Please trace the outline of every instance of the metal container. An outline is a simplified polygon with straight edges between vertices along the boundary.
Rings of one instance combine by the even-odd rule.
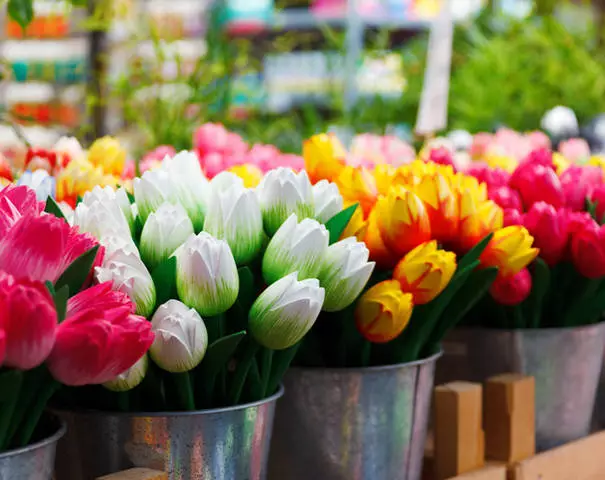
[[[266,478],[266,468],[276,400],[283,395],[283,387],[278,393],[262,401],[233,407],[191,412],[135,413],[77,412],[57,412],[68,424],[68,433],[59,444],[57,452],[56,480],[90,480],[108,474],[134,467],[144,467],[167,472],[170,480],[262,480]]]
[[[605,348],[605,322],[584,327],[504,330],[492,329],[456,329],[444,342],[444,357],[438,368],[436,376],[440,382],[459,380],[481,382],[494,375],[505,373],[520,373],[534,376],[536,383],[536,446],[540,452],[585,436],[590,433],[592,416]]]
[[[435,365],[440,353],[424,360],[398,365],[352,369],[290,369],[285,378],[286,394],[277,407],[275,426],[269,463],[269,480],[418,480],[421,476]]]
[[[45,414],[42,419],[41,424],[47,427],[47,432],[53,432],[52,435],[25,447],[8,451],[0,454],[0,480],[51,480],[53,477],[56,447],[59,440],[65,433],[65,425],[54,415]]]

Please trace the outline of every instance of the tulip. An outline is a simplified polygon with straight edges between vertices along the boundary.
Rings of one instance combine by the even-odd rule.
[[[257,257],[261,250],[264,242],[263,219],[258,199],[254,191],[244,188],[235,183],[223,191],[214,191],[210,199],[208,212],[204,224],[204,230],[216,238],[225,240],[229,246],[237,265],[244,265],[249,263]]]
[[[223,240],[218,240],[204,231],[195,236],[191,236],[176,253],[177,263],[177,271],[176,282],[179,298],[188,306],[194,308],[203,316],[215,316],[228,310],[236,301],[239,289],[239,278],[235,261],[227,243]]]
[[[104,187],[96,186],[90,191],[85,193],[80,204],[75,209],[81,208],[78,217],[84,216],[84,219],[79,218],[79,224],[84,230],[94,234],[96,232],[85,229],[92,228],[99,232],[109,223],[112,225],[112,229],[126,234],[134,230],[134,216],[130,201],[125,190],[122,188],[115,190],[109,186]],[[97,223],[96,227],[90,226],[89,222]],[[89,208],[80,207],[81,204]],[[93,218],[96,216],[101,216],[101,218]],[[87,220],[88,216],[94,217]],[[127,224],[128,229],[124,228]]]
[[[257,166],[249,164],[245,164],[243,165],[237,165],[230,167],[228,171],[231,173],[233,173],[242,179],[244,187],[249,188],[254,188],[258,186],[263,177],[263,173]]]
[[[378,209],[375,207],[370,214],[364,230],[365,234],[361,239],[366,245],[369,250],[371,259],[377,264],[379,268],[386,270],[393,268],[397,262],[398,258],[392,251],[387,248],[382,238],[378,222]]]
[[[99,166],[106,172],[113,175],[120,176],[124,169],[126,161],[126,152],[121,146],[118,140],[111,137],[107,136],[96,140],[91,146],[88,152],[88,161],[92,163],[95,166]]]
[[[337,185],[326,180],[322,180],[313,185],[313,195],[315,207],[315,217],[319,222],[324,224],[343,209],[343,199],[338,189]]]
[[[552,205],[556,208],[564,207],[565,203],[565,197],[561,183],[553,168],[549,166],[545,166],[538,162],[544,162],[547,160],[536,160],[536,162],[530,163],[523,163],[517,168],[511,177],[509,185],[519,191],[525,208],[528,209],[536,202],[543,201]]]
[[[397,265],[393,273],[393,278],[399,282],[403,292],[412,293],[414,304],[424,304],[428,303],[438,296],[448,285],[456,270],[456,257],[454,253],[436,248],[438,243],[434,240],[420,245],[406,255]]]
[[[481,255],[479,259],[482,266],[489,267],[499,267],[498,275],[502,277],[509,277],[515,275],[529,264],[535,259],[539,252],[538,248],[532,248],[533,238],[529,233],[526,228],[518,225],[507,227],[497,230]]]
[[[501,208],[491,200],[485,201],[480,200],[476,197],[476,193],[472,190],[465,189],[461,192],[460,203],[460,235],[456,242],[460,250],[464,252],[469,250],[490,233],[495,230],[502,227],[503,219],[503,212]]]
[[[133,366],[145,353],[153,343],[154,335],[151,329],[152,324],[142,317],[132,314],[133,306],[127,295],[111,289],[111,283],[102,283],[83,291],[68,300],[67,317],[58,327],[55,345],[46,363],[53,377],[67,386],[78,386],[90,384],[102,384],[110,381]]]
[[[357,238],[358,240],[363,241],[366,234],[368,224],[367,219],[364,218],[364,214],[360,208],[356,208],[351,218],[341,236],[341,238],[347,238],[353,236]],[[352,205],[345,203],[343,207],[347,208]]]
[[[376,206],[377,222],[381,236],[387,248],[400,257],[431,238],[430,220],[423,202],[416,194],[402,187],[392,189],[386,197],[381,197]]]
[[[534,238],[534,246],[540,249],[540,255],[548,265],[553,266],[560,262],[564,255],[567,247],[569,234],[568,229],[568,217],[565,211],[555,209],[554,207],[543,202],[538,202],[533,205],[524,217],[523,224]]]
[[[431,148],[427,156],[427,161],[442,165],[447,165],[454,166],[454,159],[451,150],[443,146],[435,148]]]
[[[571,258],[575,267],[579,273],[585,277],[592,279],[597,279],[605,276],[605,227],[599,227],[594,220],[591,224],[587,224],[582,227],[578,226],[576,230],[571,235]]]
[[[324,265],[318,276],[321,285],[325,290],[325,298],[323,310],[329,312],[340,311],[352,304],[359,295],[367,283],[375,267],[375,262],[368,262],[369,252],[364,243],[356,241],[355,237],[350,237],[335,243],[329,246],[324,256]]]
[[[299,223],[296,215],[292,214],[282,225],[270,241],[263,256],[262,267],[263,277],[268,284],[274,283],[281,278],[293,272],[298,272],[298,278],[303,279],[316,277],[324,264],[324,259],[329,243],[329,234],[325,226],[315,220],[306,218]]]
[[[524,214],[518,210],[509,208],[503,211],[503,226],[505,227],[513,225],[524,225]]]
[[[502,187],[492,188],[488,189],[488,195],[489,199],[493,201],[497,204],[504,209],[511,209],[522,210],[523,206],[522,202],[521,197],[517,191],[507,186],[500,186]]]
[[[58,319],[53,300],[44,284],[27,280],[15,280],[12,276],[0,271],[0,328],[3,332],[5,348],[4,366],[25,370],[35,368],[43,362],[51,352],[54,344]]]
[[[33,172],[29,171],[24,172],[18,180],[17,185],[24,185],[30,187],[36,192],[36,196],[39,201],[46,201],[49,196],[54,197],[56,188],[55,185],[55,181],[54,177],[50,176],[46,170],[38,169]]]
[[[349,165],[342,169],[339,175],[334,181],[337,185],[343,198],[348,201],[358,203],[363,211],[364,215],[368,215],[371,210],[374,206],[376,202],[378,192],[376,182],[371,172],[363,167],[353,167]]]
[[[118,250],[105,260],[102,267],[95,267],[95,277],[99,283],[111,282],[115,290],[124,293],[133,301],[136,306],[136,313],[144,317],[150,316],[155,306],[156,300],[156,289],[152,278],[147,268],[138,255],[122,250]]]
[[[109,390],[116,392],[124,392],[132,389],[139,385],[143,381],[148,369],[148,357],[146,353],[131,367],[124,372],[121,373],[113,379],[107,382],[103,383],[103,386]]]
[[[573,138],[561,142],[558,148],[559,152],[567,159],[575,163],[579,163],[584,161],[589,158],[591,154],[590,147],[587,141],[581,138]]]
[[[10,202],[12,206],[21,216],[29,214],[39,215],[43,211],[45,207],[44,203],[38,200],[34,191],[30,187],[22,186],[9,185],[0,190],[0,198]]]
[[[77,160],[81,158],[86,154],[78,140],[74,137],[68,137],[64,136],[59,138],[52,148],[53,151],[59,156],[66,158],[68,161],[67,163],[72,160]]]
[[[152,327],[155,334],[155,339],[150,349],[151,358],[161,369],[174,373],[186,372],[196,367],[202,360],[208,346],[208,334],[204,323],[201,317],[196,311],[177,300],[171,299],[158,308],[152,319]]]
[[[315,208],[313,202],[313,188],[305,171],[296,173],[286,168],[278,168],[267,173],[257,188],[257,192],[263,216],[264,227],[268,235],[272,236],[293,212],[299,219],[312,218],[315,213]]]
[[[194,233],[193,224],[182,206],[165,203],[154,212],[149,215],[143,227],[140,240],[140,251],[143,261],[153,269],[165,260]]]
[[[234,173],[229,171],[223,171],[218,174],[211,179],[210,184],[210,188],[212,192],[222,192],[228,189],[234,185],[240,187],[244,188],[244,183],[243,179]]]
[[[199,154],[203,155],[204,154],[214,152],[222,152],[227,149],[227,147],[229,140],[228,132],[222,124],[207,123],[202,125],[194,132],[193,139],[193,143]]]
[[[586,199],[590,196],[593,189],[602,184],[603,178],[603,172],[599,167],[589,166],[583,166],[573,165],[568,168],[561,174],[560,179],[562,188],[565,195],[565,205],[573,211],[581,211],[585,209]]]
[[[315,183],[323,179],[334,181],[346,164],[346,151],[340,142],[334,134],[318,134],[303,142],[303,156],[305,164],[305,170],[307,171],[312,182]]]
[[[497,276],[490,288],[490,293],[497,302],[503,305],[512,306],[517,305],[524,301],[530,294],[532,287],[532,281],[531,276],[527,268],[524,268],[515,274],[510,276]]]
[[[134,194],[139,216],[144,223],[151,212],[155,212],[164,202],[176,203],[174,179],[170,172],[162,169],[146,171],[140,178],[135,178],[133,184]]]
[[[265,289],[254,302],[250,310],[248,327],[250,332],[261,345],[274,350],[281,350],[286,349],[298,343],[311,328],[315,322],[321,310],[324,300],[325,292],[317,279],[311,279],[299,280],[296,271],[280,279]]]
[[[507,186],[511,175],[505,170],[497,168],[490,168],[487,164],[481,163],[475,163],[466,170],[466,174],[475,177],[478,181],[486,184],[488,188],[495,188],[505,186]]]
[[[390,189],[392,188],[393,182],[397,172],[397,169],[391,165],[387,164],[379,164],[374,167],[373,174],[376,183],[377,193],[380,195],[387,195]]]
[[[398,337],[409,323],[413,309],[412,294],[402,292],[399,282],[395,280],[386,280],[375,285],[365,292],[360,298],[357,303],[354,315],[357,328],[363,337],[374,343],[386,343]]]
[[[458,196],[446,178],[440,174],[422,177],[420,183],[414,188],[414,192],[423,202],[430,220],[430,228],[432,237],[442,242],[446,242],[457,236],[459,225],[459,201]]]
[[[605,184],[600,184],[594,188],[590,196],[590,200],[595,206],[595,214],[597,222],[602,223],[605,219]]]

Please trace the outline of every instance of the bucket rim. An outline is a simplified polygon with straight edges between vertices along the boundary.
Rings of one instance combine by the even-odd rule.
[[[65,434],[67,429],[66,422],[56,414],[46,411],[43,415],[53,418],[58,424],[58,428],[53,434],[37,442],[21,447],[2,452],[0,452],[0,461],[8,458],[43,448],[57,443]]]
[[[320,373],[328,373],[357,374],[366,372],[367,373],[379,373],[385,371],[397,370],[404,368],[416,367],[435,362],[445,353],[441,347],[438,352],[425,358],[413,361],[388,365],[384,365],[364,367],[291,367],[287,370],[290,372]]]
[[[171,411],[149,412],[142,411],[128,412],[88,409],[69,409],[53,408],[52,411],[59,415],[66,414],[114,417],[185,417],[227,413],[238,411],[261,406],[267,404],[274,403],[284,395],[284,387],[280,384],[278,391],[272,395],[263,399],[252,402],[226,407],[222,407],[210,409],[187,411]]]
[[[537,328],[493,328],[482,326],[464,326],[456,327],[452,332],[458,331],[467,332],[483,332],[487,331],[491,333],[511,333],[520,332],[524,333],[531,332],[547,332],[551,333],[558,332],[565,333],[575,331],[588,330],[593,329],[597,330],[601,328],[605,327],[605,320],[601,320],[600,322],[590,324],[574,326]]]

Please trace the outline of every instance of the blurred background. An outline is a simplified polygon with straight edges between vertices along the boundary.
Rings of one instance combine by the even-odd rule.
[[[24,30],[3,11],[0,99],[0,111],[6,123],[0,128],[0,143],[5,149],[17,136],[11,124],[34,145],[51,146],[60,135],[70,134],[85,142],[108,133],[119,137],[137,155],[163,143],[190,149],[193,131],[203,122],[220,122],[250,142],[271,143],[286,152],[300,152],[301,140],[320,131],[333,130],[345,139],[359,132],[395,135],[411,142],[423,88],[430,32],[446,3],[442,0],[101,0],[65,3],[59,0],[35,0],[35,20]],[[504,126],[521,131],[539,129],[544,112],[560,104],[572,108],[582,126],[593,124],[605,110],[605,0],[448,0],[454,30],[447,110],[447,130],[461,129],[474,133]],[[434,37],[442,33],[433,27]]]

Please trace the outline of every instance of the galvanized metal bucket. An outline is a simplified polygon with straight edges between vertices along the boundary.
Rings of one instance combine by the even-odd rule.
[[[352,369],[290,369],[285,378],[286,394],[278,405],[269,463],[269,480],[418,480],[421,476],[435,365],[440,353],[421,361],[398,365]]]
[[[266,478],[266,469],[276,401],[283,395],[283,387],[278,393],[262,401],[228,408],[191,412],[142,413],[138,414],[94,412],[58,412],[68,425],[68,433],[59,444],[57,452],[56,480],[89,480],[133,467],[145,467],[167,472],[170,480],[262,480]]]
[[[55,458],[55,454],[57,443],[64,434],[66,429],[64,423],[57,417],[46,413],[42,418],[41,423],[51,435],[43,439],[25,447],[0,453],[0,480],[51,480],[53,477]]]
[[[508,330],[488,329],[456,329],[444,342],[444,358],[438,367],[436,375],[440,382],[462,380],[482,382],[491,376],[503,373],[520,373],[534,376],[536,381],[536,445],[538,450],[543,451],[583,437],[590,433],[592,416],[605,346],[605,323],[580,327]]]

